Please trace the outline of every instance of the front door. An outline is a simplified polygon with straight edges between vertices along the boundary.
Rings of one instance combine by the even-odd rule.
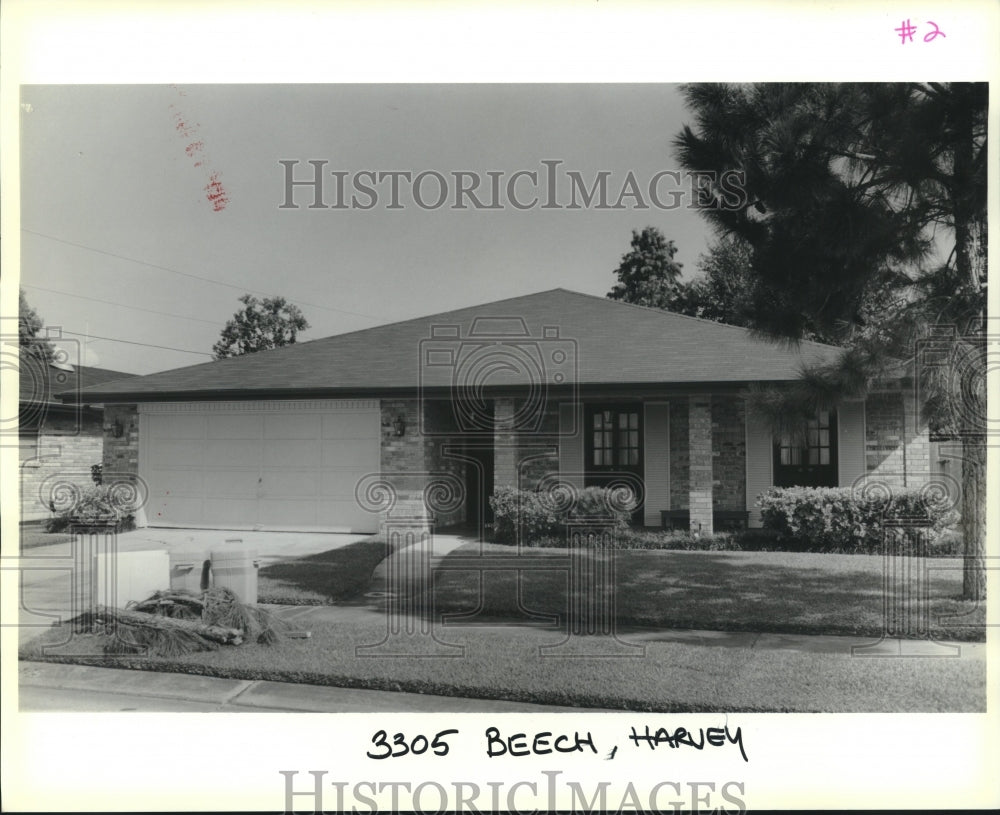
[[[787,433],[775,440],[774,449],[774,485],[780,487],[802,486],[813,487],[834,487],[838,485],[837,450],[837,417],[834,411],[821,410],[816,417],[808,421],[800,433]]]
[[[643,477],[642,440],[642,405],[637,403],[606,405],[589,405],[586,410],[585,420],[586,436],[586,465],[585,486],[606,486],[622,474],[635,475],[640,481]],[[641,503],[632,514],[632,523],[641,526],[643,515]]]

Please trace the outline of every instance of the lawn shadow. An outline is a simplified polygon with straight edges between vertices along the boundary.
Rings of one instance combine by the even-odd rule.
[[[341,603],[362,599],[371,584],[374,570],[392,551],[392,545],[382,540],[362,540],[332,550],[278,562],[262,567],[259,572],[259,602],[296,604],[303,603]]]
[[[618,625],[745,631],[880,636],[886,625],[886,606],[910,627],[900,635],[918,638],[930,633],[937,639],[984,639],[983,610],[954,599],[960,588],[960,572],[934,569],[940,558],[924,573],[928,582],[928,602],[923,601],[914,576],[930,564],[914,560],[915,570],[886,590],[881,556],[759,552],[697,552],[632,550],[615,552],[615,578],[611,600]],[[566,570],[534,570],[529,566],[522,571],[482,572],[482,587],[474,574],[439,572],[435,577],[435,614],[457,615],[478,608],[494,617],[519,617],[527,613],[559,615],[560,622],[587,600],[580,590],[571,589]]]

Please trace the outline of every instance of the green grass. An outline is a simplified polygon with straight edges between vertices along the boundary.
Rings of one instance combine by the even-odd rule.
[[[603,645],[594,638],[581,638],[569,648],[577,653],[573,658],[540,657],[539,646],[559,644],[563,632],[529,627],[482,628],[446,626],[438,630],[439,639],[464,646],[462,656],[433,658],[357,656],[355,646],[378,643],[386,637],[387,619],[376,614],[336,617],[331,610],[314,609],[295,623],[312,631],[312,639],[284,640],[273,646],[249,644],[175,658],[101,658],[95,637],[80,636],[46,654],[42,645],[66,634],[53,628],[21,649],[22,659],[38,659],[252,680],[261,679],[381,690],[402,691],[572,706],[667,712],[696,711],[889,711],[985,711],[985,658],[967,652],[959,659],[923,658],[851,658],[848,640],[838,653],[805,653],[791,649],[732,647],[725,640],[701,645],[646,637],[644,656],[625,658],[582,656],[579,650]],[[426,640],[410,637],[402,645],[423,653]]]
[[[261,568],[258,574],[258,601],[264,603],[299,605],[316,605],[349,601],[364,593],[371,581],[373,570],[389,554],[389,544],[381,540],[367,539],[325,552],[272,563]]]
[[[707,552],[627,550],[614,552],[616,617],[620,624],[666,628],[877,636],[883,629],[883,559],[879,556],[778,552]],[[489,619],[524,619],[527,611],[565,617],[570,602],[582,599],[571,591],[568,571],[564,569],[482,572],[482,589],[477,574],[466,571],[437,571],[432,599],[436,613],[470,614],[481,605],[479,615]],[[936,639],[985,641],[985,607],[961,600],[961,559],[934,558],[923,562],[929,572],[930,602],[926,618]],[[449,556],[473,556],[479,553],[513,555],[517,550],[496,544],[465,544]],[[525,558],[569,554],[567,549],[521,550]],[[908,613],[921,614],[914,597],[905,598]]]
[[[64,532],[52,533],[46,532],[44,524],[32,524],[21,525],[20,530],[20,543],[22,551],[49,545],[68,542],[72,539],[70,535]]]

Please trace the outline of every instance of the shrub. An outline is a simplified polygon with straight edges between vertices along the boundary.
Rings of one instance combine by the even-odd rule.
[[[630,529],[619,535],[617,548],[631,550],[667,550],[690,551],[738,551],[742,548],[737,534],[721,532],[710,535],[696,535],[688,531],[679,531],[640,529]]]
[[[758,497],[764,529],[775,534],[782,549],[792,551],[813,551],[881,553],[885,521],[912,517],[926,519],[928,525],[927,540],[932,548],[947,528],[955,522],[956,516],[948,505],[926,500],[920,491],[915,489],[898,489],[889,494],[874,491],[867,495],[857,494],[852,488],[819,488],[794,487],[769,489]]]
[[[134,513],[123,509],[113,500],[110,488],[106,486],[95,486],[84,491],[75,505],[48,519],[46,523],[46,531],[51,532],[60,532],[68,529],[73,525],[106,522],[114,524],[115,531],[121,532],[135,529]]]
[[[496,489],[489,500],[494,514],[494,537],[497,542],[514,543],[519,540],[527,546],[546,545],[550,546],[565,545],[567,527],[571,524],[574,531],[583,531],[610,526],[618,530],[628,529],[630,513],[615,507],[610,490],[598,487],[590,487],[574,492],[572,500],[563,502],[560,494],[518,489],[503,485]]]

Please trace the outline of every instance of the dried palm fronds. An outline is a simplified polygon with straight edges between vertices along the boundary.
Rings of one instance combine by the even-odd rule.
[[[196,593],[188,590],[172,590],[158,591],[145,600],[131,603],[123,610],[102,606],[75,619],[77,630],[85,629],[108,638],[104,651],[110,654],[139,654],[173,657],[192,652],[217,649],[220,644],[239,645],[247,640],[269,645],[277,641],[285,626],[281,620],[265,610],[241,602],[235,593],[223,586]]]

